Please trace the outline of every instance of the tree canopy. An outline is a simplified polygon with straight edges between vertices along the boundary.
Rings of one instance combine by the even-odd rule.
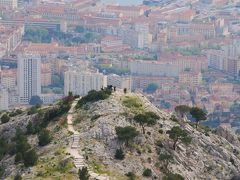
[[[30,105],[41,105],[43,102],[40,98],[39,96],[32,96],[29,102]]]
[[[128,146],[129,142],[130,141],[134,139],[139,133],[136,129],[136,128],[131,126],[128,126],[124,127],[117,127],[115,128],[117,136],[118,136],[118,139],[125,142],[126,146]]]
[[[1,117],[1,122],[3,123],[7,123],[10,119],[10,118],[7,114],[3,114]]]
[[[43,130],[42,130],[38,136],[39,141],[39,145],[42,146],[44,146],[50,143],[52,139],[52,137],[49,131],[45,129]]]
[[[149,126],[155,125],[157,121],[158,118],[159,120],[159,116],[152,112],[148,112],[141,114],[137,114],[134,118],[134,120],[138,123],[139,123],[142,128],[143,134],[145,134],[145,127],[146,125]]]
[[[205,111],[200,108],[196,107],[192,107],[194,108],[191,108],[190,112],[191,116],[195,119],[196,123],[196,128],[197,128],[200,121],[208,120],[207,119],[207,115]]]
[[[173,148],[175,151],[178,142],[180,142],[184,144],[188,144],[191,143],[192,138],[190,137],[186,131],[182,129],[178,126],[174,126],[171,130],[167,131],[167,135],[168,133],[171,140],[172,138],[173,142]]]
[[[150,83],[144,91],[148,93],[153,93],[158,89],[158,85],[154,83]]]

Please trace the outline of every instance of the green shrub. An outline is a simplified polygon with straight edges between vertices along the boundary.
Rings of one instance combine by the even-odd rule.
[[[143,172],[143,176],[147,177],[151,177],[152,175],[152,170],[147,168],[147,170],[146,168]]]
[[[184,180],[184,176],[183,178],[180,174],[168,173],[167,175],[163,177],[163,180]]]
[[[6,113],[1,116],[1,121],[2,123],[6,123],[9,122],[10,118]]]
[[[17,164],[21,162],[23,160],[22,153],[18,152],[15,156],[15,164]]]
[[[107,89],[103,89],[105,90],[101,90],[99,91],[93,90],[89,91],[87,95],[81,98],[78,102],[76,108],[80,108],[81,107],[87,103],[89,102],[91,103],[101,100],[107,99],[111,94],[111,90]]]
[[[115,153],[115,159],[122,160],[125,158],[125,155],[122,149],[120,148],[121,149],[117,149]]]
[[[9,149],[9,145],[6,141],[5,139],[1,138],[0,139],[0,160],[8,153]]]
[[[50,143],[52,139],[52,138],[49,131],[45,129],[43,130],[42,130],[38,136],[39,144],[40,146],[44,146]]]
[[[89,180],[90,177],[87,167],[83,167],[81,170],[80,168],[78,172],[79,178],[81,180]]]
[[[125,106],[131,109],[133,108],[136,109],[140,109],[144,106],[143,105],[141,101],[138,97],[135,97],[125,96],[122,102],[124,106]]]
[[[30,120],[29,122],[26,128],[27,128],[27,131],[26,132],[28,135],[35,134],[35,128],[34,128],[32,123]]]
[[[163,134],[163,130],[161,129],[160,129],[157,131],[161,134]]]
[[[30,144],[29,144],[26,136],[21,129],[16,129],[15,137],[12,139],[15,141],[15,145],[14,150],[17,154],[18,152],[23,154],[24,153],[30,149],[31,148]]]
[[[18,110],[14,111],[18,114],[22,114],[24,112],[20,109],[16,109]]]
[[[29,167],[33,166],[37,164],[38,156],[36,152],[34,151],[36,150],[31,149],[33,150],[30,150],[24,153],[23,158],[24,163],[25,167]]]
[[[17,174],[14,178],[14,180],[22,180],[22,178],[20,174]]]
[[[136,179],[136,175],[132,172],[127,172],[129,173],[125,174],[128,178],[128,180],[135,180]]]
[[[5,168],[2,166],[0,166],[0,178],[2,178],[5,171]]]
[[[36,106],[33,106],[28,110],[27,115],[37,114],[35,113],[37,113],[37,109]]]

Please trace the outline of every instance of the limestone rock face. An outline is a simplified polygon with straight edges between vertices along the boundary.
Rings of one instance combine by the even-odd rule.
[[[144,170],[148,168],[152,170],[153,178],[161,180],[164,175],[162,168],[163,162],[159,160],[159,152],[167,152],[172,155],[173,159],[169,164],[168,168],[170,172],[181,174],[186,180],[209,180],[230,179],[234,176],[238,177],[240,170],[240,144],[237,136],[224,128],[220,127],[213,131],[206,133],[204,129],[200,127],[197,129],[188,122],[176,122],[171,119],[171,114],[165,112],[157,108],[143,96],[139,94],[129,93],[126,95],[119,92],[114,92],[108,99],[88,104],[80,109],[77,109],[73,114],[74,119],[73,124],[74,129],[80,133],[80,137],[78,147],[78,151],[85,159],[92,171],[109,175],[113,179],[126,179],[125,173],[132,172],[142,179],[148,179],[142,175]],[[10,122],[0,125],[0,135],[9,140],[14,136],[17,126],[24,130],[30,120],[34,123],[37,119],[34,115],[28,116],[23,114],[17,117],[12,118]],[[176,150],[173,150],[173,143],[166,132],[175,126],[179,126],[186,131],[192,137],[192,141],[188,146],[178,142]],[[142,127],[132,119],[138,113],[148,111],[154,112],[160,117],[156,124],[152,126],[145,126],[146,133],[143,135]],[[122,127],[131,126],[135,127],[139,134],[128,146],[123,142],[119,141],[115,129],[118,126]],[[135,109],[127,107],[122,101],[126,96],[136,98],[141,102],[142,106],[140,106],[139,111]],[[16,171],[17,167],[14,164],[14,157],[9,157],[0,162],[0,164],[6,164],[9,172]],[[123,149],[125,156],[124,160],[119,160],[115,159],[115,154],[117,149]],[[60,135],[64,133],[64,128],[54,134],[60,138],[57,142],[65,138]],[[49,152],[44,151],[39,147],[38,149],[42,156]],[[61,163],[64,165],[68,162],[67,156]]]
[[[29,121],[33,121],[32,122],[36,121],[36,115],[27,116],[26,114],[18,116],[11,118],[11,119],[8,123],[2,124],[0,126],[0,133],[1,137],[2,137],[9,140],[13,137],[14,137],[16,129],[19,128],[24,130],[25,131],[27,124],[28,126]]]
[[[154,175],[159,179],[164,175],[156,165],[161,163],[156,152],[156,142],[160,140],[165,149],[173,155],[174,160],[169,167],[170,171],[181,175],[190,180],[197,179],[229,179],[240,171],[240,151],[237,136],[219,127],[215,133],[209,132],[208,136],[200,129],[197,130],[187,122],[178,123],[170,120],[171,115],[160,110],[153,105],[144,97],[138,94],[128,94],[128,96],[133,96],[139,98],[143,104],[144,111],[152,111],[159,115],[160,118],[155,126],[150,127],[146,127],[146,134],[142,134],[142,130],[140,126],[133,121],[134,114],[128,108],[123,105],[122,101],[124,94],[116,93],[108,99],[91,104],[88,110],[80,110],[80,113],[87,113],[87,118],[82,121],[80,126],[75,128],[81,132],[81,138],[80,143],[82,148],[88,149],[91,157],[100,161],[106,169],[112,172],[118,172],[123,175],[129,172],[134,172],[137,176],[142,176],[143,170],[147,168],[152,169]],[[176,151],[173,151],[171,141],[166,132],[174,126],[180,126],[188,132],[192,137],[192,143],[188,146],[179,144]],[[117,140],[117,136],[115,130],[115,126],[132,126],[136,127],[140,134],[134,141],[133,147],[127,148]],[[116,149],[121,147],[125,148],[125,159],[121,161],[113,159]],[[91,121],[91,117],[98,117]],[[160,128],[162,132],[159,133]]]
[[[220,136],[224,138],[229,142],[234,145],[239,146],[240,146],[240,143],[238,139],[235,134],[234,134],[226,128],[225,128],[221,126],[219,126],[216,130],[216,134],[218,134]]]

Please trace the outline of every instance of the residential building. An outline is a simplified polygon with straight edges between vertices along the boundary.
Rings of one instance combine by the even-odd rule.
[[[18,86],[18,90],[20,103],[27,104],[30,100],[32,96],[39,96],[41,93],[41,60],[40,55],[35,54],[31,54],[23,53],[18,55],[18,80],[17,82]]]
[[[58,100],[64,97],[64,95],[62,94],[41,94],[40,97],[41,101],[42,99],[43,104],[52,104],[56,102]]]
[[[173,77],[167,77],[151,76],[131,76],[132,80],[131,82],[132,82],[131,86],[132,90],[141,89],[146,89],[149,84],[153,83],[157,85],[159,86],[157,87],[161,87],[164,84],[170,83],[172,84],[175,80],[175,78]]]
[[[46,64],[50,64],[48,63],[44,63],[43,65],[42,63],[41,70],[41,86],[47,86],[51,85],[52,81],[52,74],[51,67],[47,66],[44,65]]]
[[[121,6],[109,5],[105,8],[105,12],[114,13],[119,15],[119,17],[123,17],[134,18],[138,17],[144,14],[144,9],[142,7],[130,6]]]
[[[152,40],[152,36],[149,32],[149,24],[145,23],[136,23],[135,26],[135,30],[138,34],[138,43],[137,47],[141,49],[145,48],[149,48],[150,43],[151,45]]]
[[[68,95],[69,92],[71,92],[75,95],[85,96],[90,90],[99,90],[102,88],[107,86],[107,77],[100,73],[84,72],[80,72],[74,71],[68,70],[70,71],[65,72],[64,77],[64,95]]]
[[[21,43],[22,37],[24,33],[24,26],[20,25],[1,25],[0,23],[0,57],[3,55],[8,55],[13,51],[15,50],[17,46]]]
[[[202,76],[201,72],[193,72],[189,71],[191,72],[183,72],[179,74],[179,82],[181,85],[185,85],[189,87],[198,87],[202,82]]]
[[[1,71],[1,85],[9,91],[11,91],[16,90],[17,80],[17,70],[15,69],[5,69]]]
[[[129,76],[120,76],[115,74],[111,74],[107,76],[107,85],[110,85],[114,86],[119,89],[125,89],[125,88],[129,91],[131,91],[131,77]]]
[[[17,0],[0,0],[0,6],[7,7],[11,7],[9,8],[16,9],[17,8],[18,2]]]
[[[8,110],[8,105],[9,107],[8,100],[8,90],[4,88],[1,86],[0,87],[0,111]]]
[[[108,36],[104,37],[101,41],[101,50],[104,52],[119,52],[127,49],[131,49],[130,48],[128,45],[124,44],[123,43],[121,39],[120,39],[116,36]]]
[[[132,75],[137,75],[156,76],[160,76],[173,77],[177,77],[179,73],[178,67],[177,65],[170,62],[163,61],[165,62],[159,61],[152,61],[136,60],[132,60],[130,63],[130,71]]]
[[[226,70],[227,68],[227,58],[226,53],[222,50],[218,50],[210,49],[212,50],[207,50],[206,55],[207,53],[208,61],[208,66],[215,69],[220,70]]]

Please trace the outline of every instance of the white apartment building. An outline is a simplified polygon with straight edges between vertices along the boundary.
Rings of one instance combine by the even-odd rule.
[[[178,66],[175,64],[169,62],[153,61],[134,60],[130,62],[130,71],[132,75],[138,75],[153,76],[157,76],[174,77],[178,77],[179,71]]]
[[[215,69],[222,70],[226,70],[227,66],[226,64],[227,62],[227,58],[226,53],[222,50],[218,50],[210,49],[212,50],[207,50],[206,53],[208,60],[208,66]]]
[[[17,78],[19,98],[20,103],[27,104],[30,100],[32,96],[40,95],[41,93],[41,59],[40,55],[32,54],[19,54],[18,57],[18,69],[17,74],[18,74]]]
[[[125,88],[129,91],[131,91],[131,77],[129,76],[120,76],[115,74],[111,74],[107,76],[107,85],[111,85],[114,86],[119,89],[123,89]]]
[[[135,24],[135,31],[137,32],[138,36],[138,48],[142,49],[144,48],[148,48],[152,41],[152,36],[149,32],[149,25],[147,24]]]
[[[201,72],[183,72],[179,74],[179,83],[183,85],[186,85],[190,87],[195,87],[199,86],[202,82],[202,76]]]
[[[0,6],[9,7],[11,7],[13,9],[17,8],[18,2],[17,0],[0,0]]]
[[[75,95],[85,96],[90,90],[99,90],[103,87],[106,87],[107,85],[107,77],[100,73],[85,72],[67,71],[64,75],[64,95],[67,96],[69,92],[71,92]]]
[[[8,93],[7,89],[4,88],[0,86],[0,111],[8,110],[8,105],[9,107],[8,100]]]

